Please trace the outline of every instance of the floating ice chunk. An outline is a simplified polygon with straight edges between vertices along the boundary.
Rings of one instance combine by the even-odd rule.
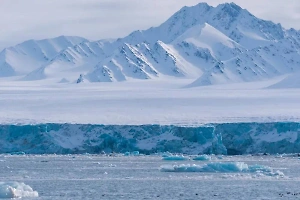
[[[248,165],[243,162],[227,162],[223,163],[209,163],[203,166],[202,168],[203,172],[240,172],[247,171],[248,169]]]
[[[254,172],[263,173],[265,175],[271,176],[275,176],[284,177],[284,173],[278,170],[277,169],[274,173],[273,169],[267,166],[259,165],[249,165],[249,167],[248,171],[250,172]]]
[[[173,154],[169,152],[166,152],[162,154],[162,157],[168,157],[173,156]]]
[[[267,174],[270,176],[275,176],[284,177],[285,176],[284,173],[278,170],[277,170],[274,172],[272,171]]]
[[[223,157],[224,156],[220,155],[216,157],[219,159],[223,159]]]
[[[9,154],[14,155],[25,155],[25,152],[19,151],[21,152],[12,152]]]
[[[33,190],[31,187],[23,183],[13,182],[0,182],[0,198],[13,198],[32,197],[38,197],[38,192]]]
[[[202,155],[198,156],[194,158],[193,159],[193,160],[198,161],[206,161],[211,160],[211,157],[207,155]]]
[[[130,152],[126,152],[125,151],[124,156],[130,156]]]
[[[139,156],[140,155],[139,151],[135,151],[131,152],[126,152],[122,155],[127,156],[132,156],[130,155],[135,156]]]
[[[164,165],[160,167],[160,171],[165,172],[208,172],[235,173],[239,173],[243,172],[248,173],[261,173],[265,175],[272,176],[278,176],[282,177],[284,176],[283,172],[279,171],[273,172],[273,169],[267,166],[259,165],[247,165],[246,163],[242,162],[225,162],[223,163],[217,162],[215,163],[209,163],[202,166],[193,164],[193,165],[188,164],[174,165],[173,166],[169,165]]]
[[[194,164],[193,165],[187,164],[182,164],[178,165],[172,165],[174,166],[168,165],[164,165],[160,167],[160,171],[165,172],[203,172],[202,169],[202,167]]]
[[[189,159],[183,156],[169,156],[167,157],[163,157],[163,160],[170,161],[182,161],[187,160]]]
[[[248,171],[251,172],[271,172],[272,170],[270,167],[261,165],[249,165],[248,167]]]

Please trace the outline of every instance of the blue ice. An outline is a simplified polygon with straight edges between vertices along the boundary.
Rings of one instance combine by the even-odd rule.
[[[216,173],[262,173],[269,176],[284,176],[284,174],[280,171],[273,172],[273,169],[267,166],[259,165],[249,165],[243,162],[218,162],[214,163],[208,163],[204,165],[200,166],[200,165],[191,164],[169,165],[164,165],[160,167],[160,171],[163,172],[197,172]]]
[[[183,156],[166,156],[168,157],[163,157],[163,160],[170,161],[181,161],[188,160],[188,158]]]
[[[193,160],[198,161],[207,161],[211,160],[211,157],[207,155],[202,155],[198,156],[194,158],[193,159]]]

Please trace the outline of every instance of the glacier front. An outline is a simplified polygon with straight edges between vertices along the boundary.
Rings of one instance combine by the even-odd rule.
[[[198,126],[152,125],[102,125],[80,124],[54,124],[12,125],[0,125],[0,153],[23,154],[48,154],[99,153],[103,152],[108,153],[121,153],[137,151],[144,154],[151,154],[161,152],[181,153],[190,154],[226,154],[231,155],[244,154],[267,153],[273,154],[280,153],[296,153],[300,152],[300,123],[292,122],[275,122],[273,123],[235,123],[209,124]]]

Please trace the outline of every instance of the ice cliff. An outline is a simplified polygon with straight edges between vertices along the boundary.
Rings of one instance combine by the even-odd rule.
[[[168,125],[99,125],[77,124],[49,124],[27,125],[0,125],[0,153],[17,153],[23,152],[29,154],[34,154],[55,153],[59,154],[78,153],[99,153],[103,151],[107,153],[114,152],[126,152],[139,151],[146,154],[169,151],[170,152],[193,154],[238,154],[269,153],[273,154],[280,153],[295,153],[300,152],[300,123],[277,123],[240,123],[212,124],[195,127],[184,127]]]

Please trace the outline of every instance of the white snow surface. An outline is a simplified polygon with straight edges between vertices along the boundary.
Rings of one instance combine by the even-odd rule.
[[[297,73],[291,74],[286,76],[284,79],[277,83],[274,83],[276,84],[270,86],[269,88],[273,89],[288,88],[300,88],[300,74],[299,72]]]
[[[174,79],[166,79],[162,81],[151,80],[145,81],[133,81],[109,83],[85,83],[80,84],[66,83],[51,83],[43,81],[32,82],[20,81],[0,81],[0,123],[5,124],[18,124],[55,123],[108,124],[122,124],[126,125],[135,124],[165,124],[198,125],[217,122],[251,122],[300,121],[300,113],[299,106],[300,92],[298,88],[290,89],[265,89],[284,78],[284,77],[270,81],[208,86],[204,87],[184,88],[191,80],[182,79],[174,81]],[[149,149],[152,141],[148,141]]]

